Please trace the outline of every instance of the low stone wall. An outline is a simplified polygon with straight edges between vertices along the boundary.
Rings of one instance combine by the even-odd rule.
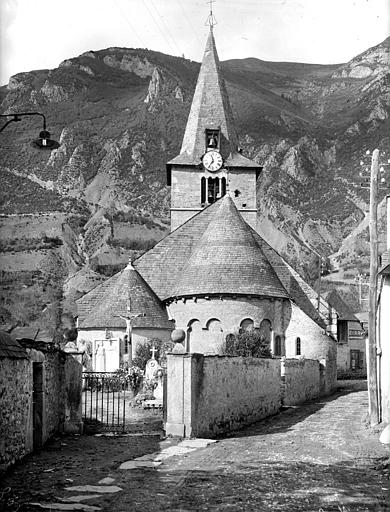
[[[296,405],[307,401],[319,396],[323,393],[324,383],[324,368],[319,361],[306,359],[281,359],[281,368],[282,384],[281,388],[283,405]]]
[[[169,354],[167,368],[167,412],[166,433],[186,437],[212,437],[218,434],[238,429],[278,412],[280,408],[280,359],[263,359],[194,354]]]

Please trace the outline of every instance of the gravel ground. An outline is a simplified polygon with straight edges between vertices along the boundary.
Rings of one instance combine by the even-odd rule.
[[[342,511],[390,511],[390,449],[378,443],[378,432],[366,426],[367,396],[363,382],[344,381],[335,395],[300,406],[286,409],[279,414],[238,432],[221,438],[214,444],[185,451],[176,439],[163,439],[163,433],[158,431],[158,422],[146,423],[126,436],[69,436],[53,439],[40,453],[31,455],[5,475],[0,485],[0,509],[6,511],[36,511],[45,506],[52,510],[66,509],[71,510],[136,511],[195,511],[199,510],[238,511],[316,511],[321,512]],[[85,485],[96,485],[106,477],[111,478],[95,492],[66,490],[68,486]],[[129,470],[119,469],[120,464],[131,459],[144,466]],[[73,504],[68,501],[75,495],[84,497]],[[115,492],[109,492],[109,483],[122,489]]]

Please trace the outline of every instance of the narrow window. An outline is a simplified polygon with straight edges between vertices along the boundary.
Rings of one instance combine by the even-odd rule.
[[[225,196],[226,194],[226,179],[224,176],[221,180],[221,197]]]
[[[214,203],[219,196],[219,191],[220,187],[219,178],[208,178],[208,203],[210,204]]]
[[[204,204],[206,201],[206,179],[207,178],[203,177],[201,179],[201,204]]]
[[[297,337],[296,340],[296,355],[301,355],[301,341],[300,337]]]
[[[274,355],[276,356],[280,356],[282,355],[282,351],[281,338],[278,334],[275,338]]]

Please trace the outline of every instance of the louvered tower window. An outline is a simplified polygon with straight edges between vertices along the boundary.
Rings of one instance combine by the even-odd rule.
[[[214,129],[206,129],[206,142],[205,140],[206,146],[206,150],[219,149],[220,147],[220,130]]]

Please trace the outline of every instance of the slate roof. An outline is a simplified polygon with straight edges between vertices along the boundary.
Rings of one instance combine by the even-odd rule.
[[[339,319],[347,321],[355,321],[360,323],[359,319],[355,315],[347,304],[343,300],[339,294],[336,290],[332,290],[332,291],[328,293],[325,297],[330,306],[335,309]]]
[[[27,352],[18,341],[15,340],[11,335],[4,331],[0,331],[0,358],[24,359],[28,358]]]
[[[379,274],[390,274],[390,250],[388,250],[381,254],[381,263],[379,271]]]
[[[261,168],[258,164],[240,155],[238,151],[238,140],[234,125],[233,115],[226,88],[225,82],[222,76],[213,33],[211,28],[207,41],[203,59],[198,78],[187,123],[180,154],[166,165],[169,170],[171,165],[199,165],[205,150],[205,128],[220,129],[221,133],[220,151],[227,166]]]
[[[192,253],[181,273],[177,284],[170,293],[171,297],[220,294],[247,295],[288,298],[288,295],[272,267],[253,237],[251,229],[241,216],[230,196],[226,195],[220,202],[219,207]]]
[[[161,302],[149,286],[133,267],[130,263],[125,269],[110,278],[76,301],[78,312],[79,328],[125,328],[125,321],[117,316],[120,315],[125,316],[127,311],[128,299],[131,299],[131,312],[144,313],[144,317],[134,318],[133,327],[154,328],[173,328],[173,324],[169,321],[165,306]]]
[[[180,283],[185,284],[183,276],[192,256],[197,252],[198,245],[207,231],[209,226],[217,216],[223,200],[218,201],[201,211],[163,239],[150,250],[133,262],[134,266],[160,298],[162,300],[172,297],[180,291],[178,287]],[[253,249],[263,264],[271,267],[271,276],[277,275],[277,279],[272,278],[273,282],[284,291],[282,296],[287,296],[306,314],[321,327],[325,329],[326,325],[313,305],[308,294],[309,288],[314,295],[315,293],[297,272],[289,266],[286,262],[255,230],[251,228],[242,220],[244,230],[247,236],[249,230],[259,250]],[[221,266],[216,266],[214,277],[218,275],[218,270]],[[235,289],[233,294],[237,295],[239,291]],[[230,199],[229,203],[235,205]],[[230,221],[228,216],[225,221]],[[194,281],[198,280],[197,274]],[[248,242],[252,248],[251,242]]]

